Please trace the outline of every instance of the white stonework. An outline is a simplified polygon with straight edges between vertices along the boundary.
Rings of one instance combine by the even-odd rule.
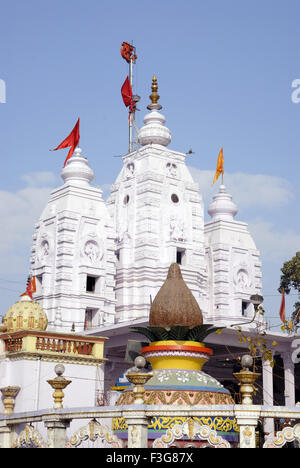
[[[123,157],[124,165],[115,183],[111,189],[111,194],[107,201],[108,208],[113,219],[117,235],[117,253],[118,259],[116,281],[116,321],[122,322],[148,316],[151,303],[164,281],[171,262],[181,261],[183,276],[204,312],[207,310],[207,279],[204,255],[204,234],[202,198],[198,191],[198,186],[193,180],[185,162],[185,154],[170,150],[166,147],[170,142],[170,132],[164,125],[165,119],[155,108],[144,118],[145,126],[138,132],[138,139],[142,147]]]
[[[243,342],[232,325],[243,323],[245,332],[254,337],[257,331],[250,322],[255,314],[251,296],[261,294],[261,265],[259,253],[245,223],[236,221],[237,207],[222,183],[208,210],[212,220],[204,223],[202,196],[186,165],[185,154],[168,149],[172,134],[165,125],[165,117],[159,113],[161,106],[152,102],[138,135],[139,149],[123,156],[123,166],[105,203],[100,189],[92,186],[93,171],[78,147],[62,171],[63,185],[54,190],[35,227],[32,246],[31,274],[36,277],[37,290],[33,295],[48,315],[48,332],[22,330],[16,339],[3,332],[0,338],[0,376],[2,387],[21,387],[15,402],[14,415],[4,414],[0,423],[0,447],[10,447],[20,431],[20,445],[24,433],[41,435],[49,443],[56,447],[63,447],[67,439],[83,428],[79,434],[82,440],[87,436],[86,427],[94,427],[94,418],[102,418],[110,424],[112,417],[124,417],[128,427],[128,448],[148,447],[147,428],[151,416],[180,417],[235,417],[240,427],[240,447],[255,447],[255,429],[259,417],[264,421],[264,429],[269,438],[266,446],[280,445],[295,438],[299,440],[299,429],[284,428],[283,441],[274,438],[274,418],[299,418],[299,411],[295,405],[294,348],[297,343],[296,336],[266,331],[266,350],[276,345],[276,353],[283,358],[284,376],[277,390],[273,383],[277,377],[269,361],[262,361],[263,406],[246,406],[236,405],[196,407],[151,405],[121,408],[115,405],[118,395],[116,381],[132,365],[124,360],[128,340],[145,340],[141,335],[131,331],[132,326],[147,326],[151,302],[164,282],[171,262],[179,262],[185,280],[202,309],[205,322],[225,327],[221,334],[211,333],[204,342],[214,350],[214,358],[206,366],[206,371],[223,384],[233,381],[234,358],[249,353],[248,342]],[[47,381],[54,377],[54,367],[58,362],[66,364],[64,376],[73,382],[64,390],[64,409],[53,410],[53,390]],[[102,356],[97,359],[99,335],[105,338],[104,356],[108,361],[104,368]],[[284,393],[286,407],[272,406],[279,393]],[[95,353],[89,352],[84,337],[92,335],[88,344],[97,346]],[[0,413],[5,411],[4,398],[0,398]],[[111,405],[101,409],[104,403]],[[110,443],[114,443],[109,431]],[[28,426],[31,421],[35,429]]]
[[[214,196],[214,200],[207,210],[213,219],[205,224],[206,259],[208,267],[208,296],[212,299],[209,303],[209,316],[212,321],[224,321],[224,323],[249,322],[254,314],[254,307],[250,299],[251,295],[261,294],[261,268],[260,255],[250,234],[247,229],[247,224],[235,221],[234,217],[237,213],[237,207],[233,202],[224,185],[220,185],[218,194]]]
[[[49,329],[62,329],[69,332],[74,322],[77,333],[90,326],[99,326],[105,323],[114,323],[115,309],[115,295],[114,291],[115,281],[115,234],[112,222],[102,197],[101,189],[90,186],[93,175],[93,171],[89,166],[86,158],[82,157],[81,150],[77,148],[74,155],[68,162],[62,173],[64,185],[53,191],[51,197],[42,214],[36,226],[33,238],[31,265],[31,274],[36,276],[37,291],[34,297],[42,306],[48,315]],[[91,285],[87,286],[88,277],[91,277]]]
[[[94,173],[78,147],[62,172],[64,185],[54,191],[38,222],[33,236],[32,257],[32,274],[36,276],[38,289],[35,298],[48,314],[49,328],[70,330],[74,322],[76,331],[94,328],[100,329],[109,325],[125,323],[148,318],[151,303],[164,281],[171,262],[180,262],[184,278],[202,309],[205,322],[211,323],[223,321],[225,325],[248,320],[253,317],[253,306],[250,299],[251,295],[261,293],[261,265],[258,252],[245,223],[234,221],[238,210],[223,184],[220,188],[208,210],[212,220],[204,225],[202,197],[186,165],[185,154],[168,149],[171,139],[171,132],[165,125],[166,118],[159,112],[161,105],[152,103],[144,120],[145,125],[138,132],[139,149],[123,156],[123,166],[114,184],[106,203],[102,199],[101,190],[91,186]],[[95,278],[92,292],[87,289],[87,276]]]

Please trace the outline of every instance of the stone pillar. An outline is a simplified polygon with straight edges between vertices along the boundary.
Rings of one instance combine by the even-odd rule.
[[[70,420],[64,420],[57,418],[54,419],[46,420],[45,419],[44,423],[47,429],[47,443],[50,448],[64,448],[66,444],[66,431],[70,424]]]
[[[246,449],[256,448],[256,439],[255,430],[257,426],[260,413],[260,406],[254,405],[236,405],[235,416],[236,420],[240,430],[240,444],[239,448],[248,448]]]
[[[122,413],[124,417],[128,426],[128,448],[148,448],[148,427],[150,420],[145,415],[144,411],[137,412],[137,411],[132,412],[128,411]]]
[[[285,405],[288,406],[295,406],[295,383],[294,368],[294,364],[291,357],[291,353],[287,352],[282,354],[283,361],[284,367],[284,379],[285,387],[284,385]]]
[[[9,426],[6,421],[1,421],[0,424],[0,449],[3,448],[11,448],[13,441],[14,436],[15,438],[15,432],[13,428],[13,426]]]
[[[274,404],[273,397],[274,393],[273,386],[273,369],[270,365],[270,362],[263,360],[262,370],[263,376],[263,404],[269,406],[273,406]],[[274,418],[264,418],[264,430],[265,436],[267,436],[274,433],[275,428],[274,427]]]

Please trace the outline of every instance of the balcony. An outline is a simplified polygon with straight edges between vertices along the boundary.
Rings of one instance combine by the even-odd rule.
[[[0,334],[1,352],[11,359],[20,359],[22,356],[24,359],[41,358],[44,360],[53,361],[59,360],[61,362],[78,363],[94,365],[99,365],[107,360],[103,357],[104,351],[104,342],[108,339],[104,337],[88,336],[71,333],[46,332],[30,330],[22,330],[20,331]]]

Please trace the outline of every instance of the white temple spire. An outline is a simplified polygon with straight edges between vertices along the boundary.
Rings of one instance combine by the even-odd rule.
[[[157,92],[158,87],[157,84],[157,80],[154,74],[152,81],[152,92],[150,96],[151,103],[147,107],[151,112],[145,116],[144,121],[145,125],[139,130],[138,135],[138,142],[143,146],[150,144],[158,144],[164,146],[168,146],[171,141],[171,132],[164,124],[166,121],[165,116],[158,112],[162,107],[158,102],[160,97]]]
[[[209,205],[208,210],[209,215],[211,216],[213,221],[218,220],[233,221],[238,211],[236,204],[232,200],[232,196],[226,192],[226,188],[224,184],[220,184],[219,191],[213,198],[214,201]]]
[[[61,175],[63,180],[65,184],[71,183],[77,186],[89,186],[94,177],[94,173],[89,164],[87,158],[83,157],[81,148],[77,147],[74,152],[74,155],[67,161],[66,165],[62,170]]]

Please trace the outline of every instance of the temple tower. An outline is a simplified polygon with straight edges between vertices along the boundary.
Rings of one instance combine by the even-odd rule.
[[[195,296],[205,314],[207,307],[204,237],[202,196],[198,193],[198,185],[194,182],[185,162],[186,154],[167,149],[171,141],[171,132],[165,125],[166,118],[159,112],[162,107],[158,102],[157,81],[154,75],[152,83],[151,103],[148,107],[149,112],[144,119],[144,126],[138,131],[138,141],[140,148],[123,157],[124,166],[111,190],[111,194],[107,201],[108,208],[114,220],[117,236],[116,299],[117,297],[116,314],[118,322],[126,321],[148,316],[151,303],[162,284],[172,261],[179,263],[185,280]]]
[[[211,299],[209,306],[209,320],[215,323],[221,321],[226,323],[249,322],[254,316],[254,307],[250,296],[261,294],[261,267],[260,254],[247,228],[247,224],[234,219],[238,211],[237,206],[233,203],[231,195],[227,193],[225,185],[221,184],[218,193],[214,196],[214,200],[208,208],[208,212],[212,219],[205,224],[206,257],[208,272],[208,294]]]
[[[62,170],[64,185],[54,190],[35,228],[33,240],[31,263],[31,272],[36,278],[37,291],[34,296],[35,300],[39,302],[47,314],[49,323],[49,329],[63,330],[70,331],[74,323],[76,333],[85,329],[114,323],[115,307],[114,279],[115,273],[115,234],[112,222],[102,197],[102,190],[90,185],[94,174],[80,148],[77,148],[73,156]]]

